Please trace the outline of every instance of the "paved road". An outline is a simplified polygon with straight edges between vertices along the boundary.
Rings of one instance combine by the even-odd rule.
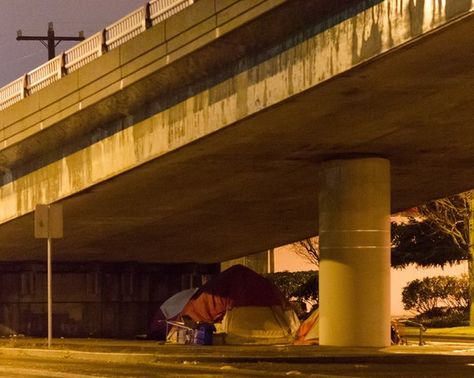
[[[416,342],[412,342],[407,346],[398,346],[380,349],[354,348],[344,349],[333,347],[301,346],[202,346],[162,345],[156,342],[101,340],[57,340],[52,350],[45,349],[43,339],[25,339],[18,340],[4,340],[0,345],[0,377],[18,378],[61,377],[65,378],[114,377],[284,377],[292,376],[317,377],[438,377],[446,378],[455,377],[474,377],[474,344],[472,339],[450,339],[446,341],[429,338],[426,346],[418,346]]]
[[[0,377],[21,378],[56,377],[66,378],[113,377],[209,377],[287,377],[291,376],[318,377],[439,377],[447,378],[452,377],[474,377],[474,358],[454,358],[448,361],[444,359],[438,363],[409,360],[408,364],[400,361],[354,362],[338,363],[329,359],[326,363],[296,362],[297,363],[277,362],[223,363],[215,362],[206,363],[194,361],[172,361],[142,364],[83,361],[72,359],[54,359],[23,357],[16,358],[0,356]]]

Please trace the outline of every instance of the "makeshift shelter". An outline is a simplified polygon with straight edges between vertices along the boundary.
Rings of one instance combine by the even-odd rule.
[[[319,344],[319,308],[317,308],[311,312],[311,313],[301,324],[296,334],[295,344],[301,345],[312,344]],[[399,327],[397,322],[391,321],[391,340],[392,344],[400,344],[404,342],[403,338],[401,337]]]
[[[296,334],[295,344],[319,344],[319,308],[313,310],[309,316],[302,322]]]
[[[167,299],[160,307],[161,312],[162,312],[166,319],[171,319],[176,317],[183,309],[186,304],[194,295],[198,290],[198,288],[190,288],[192,289],[187,289],[179,292]]]
[[[180,314],[181,319],[190,319],[195,322],[216,324],[217,332],[223,335],[223,342],[227,344],[267,344],[292,343],[299,325],[299,320],[288,302],[274,284],[264,277],[241,265],[235,265],[224,271],[204,285],[186,304]]]

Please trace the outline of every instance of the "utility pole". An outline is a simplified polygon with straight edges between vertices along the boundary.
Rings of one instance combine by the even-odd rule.
[[[79,31],[79,35],[77,37],[69,36],[55,36],[54,32],[53,23],[49,21],[48,26],[48,31],[46,36],[23,36],[21,30],[17,30],[17,36],[16,40],[30,40],[40,41],[48,50],[48,60],[52,59],[56,56],[55,51],[55,47],[62,41],[80,41],[84,40],[84,35],[83,31]]]

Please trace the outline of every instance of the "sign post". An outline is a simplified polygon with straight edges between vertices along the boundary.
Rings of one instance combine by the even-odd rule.
[[[34,233],[36,238],[47,238],[47,294],[48,344],[48,348],[51,348],[52,334],[52,238],[63,238],[63,213],[61,204],[52,204],[50,205],[36,205],[35,214],[35,226]]]

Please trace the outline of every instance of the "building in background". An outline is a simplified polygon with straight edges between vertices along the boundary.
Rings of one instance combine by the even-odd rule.
[[[219,272],[219,264],[147,264],[130,262],[116,263],[94,262],[53,263],[53,337],[107,337],[132,338],[139,334],[147,334],[150,324],[161,304],[172,295],[184,289],[199,286],[205,277]],[[47,307],[46,264],[38,262],[17,262],[13,263],[0,263],[0,324],[12,329],[21,334],[40,337],[47,335]]]

